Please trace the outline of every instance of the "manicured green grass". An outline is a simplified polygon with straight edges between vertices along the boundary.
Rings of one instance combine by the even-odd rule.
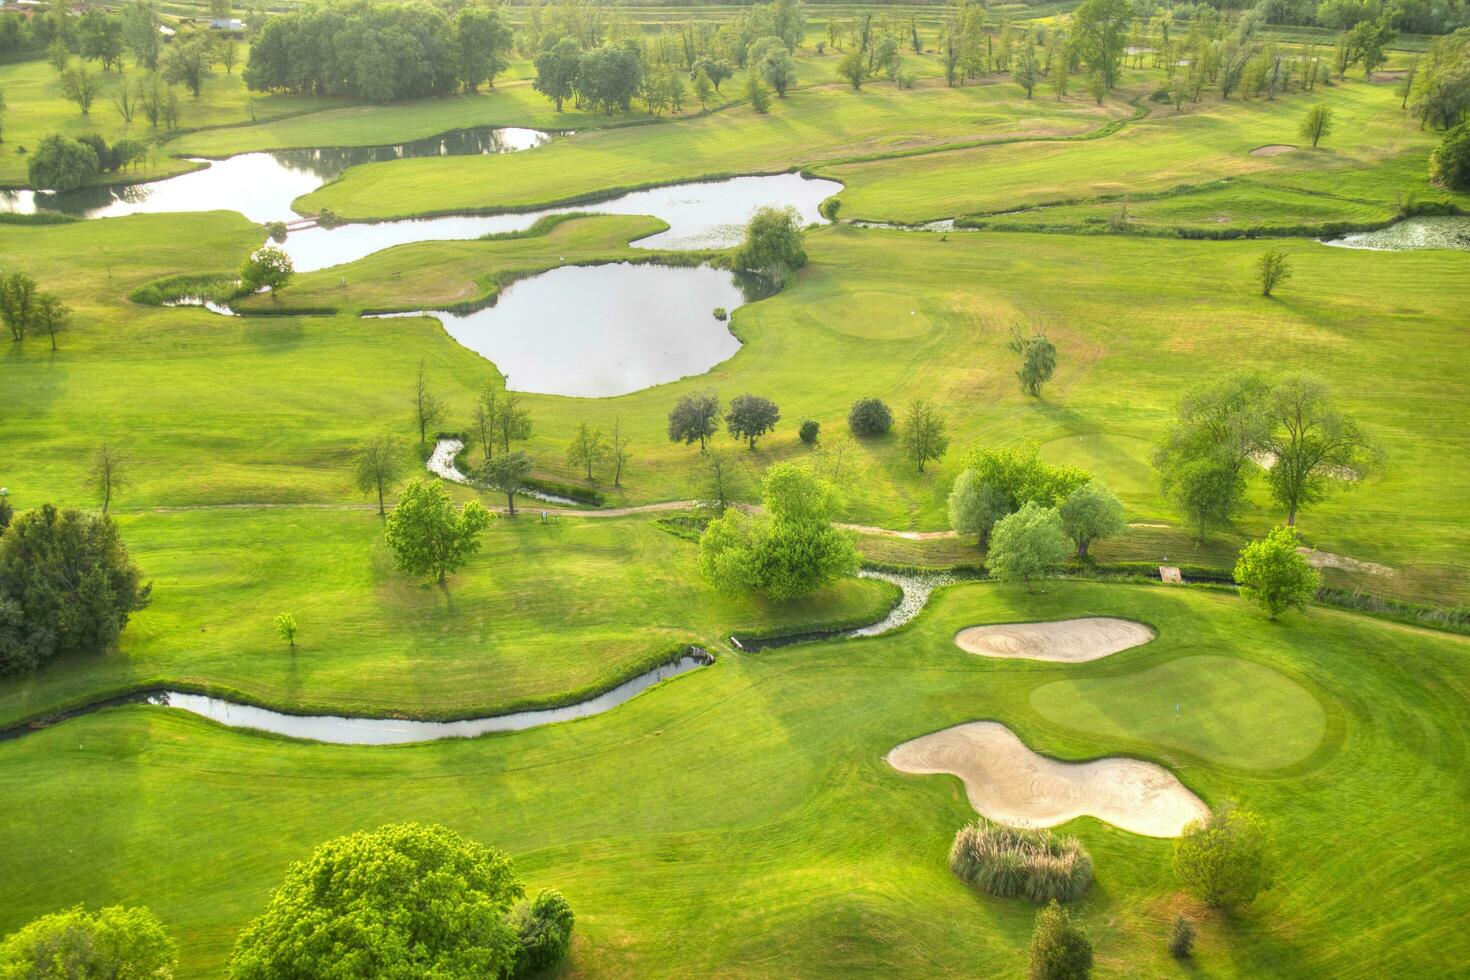
[[[1323,739],[1327,721],[1322,707],[1302,685],[1274,669],[1243,660],[1209,654],[1180,658],[1150,669],[1088,679],[1057,681],[1035,689],[1029,698],[1033,708],[1056,725],[1111,739],[1135,739],[1141,744],[1166,745],[1194,753],[1214,763],[1252,769],[1278,769],[1301,761],[1313,752]]]
[[[1366,182],[1371,200],[1388,202],[1411,191],[1422,196],[1445,196],[1427,184],[1425,160],[1439,135],[1423,131],[1400,109],[1392,87],[1351,81],[1308,94],[1293,93],[1272,101],[1256,100],[1222,103],[1215,96],[1179,115],[1170,107],[1153,105],[1150,116],[1104,139],[1082,142],[1031,142],[816,169],[848,184],[840,197],[843,216],[910,223],[967,214],[988,215],[1105,195],[1150,194],[1247,175],[1248,202],[1255,185],[1278,186],[1349,198],[1333,218],[1349,221],[1360,215]],[[1333,108],[1338,128],[1321,146],[1270,157],[1251,156],[1250,150],[1269,144],[1296,144],[1299,121],[1314,102]],[[1271,212],[1271,224],[1291,224],[1301,215]],[[1217,203],[1205,216],[1218,214],[1224,205]],[[995,220],[1028,220],[1027,216],[1006,216]],[[1252,215],[1249,202],[1239,220],[1244,220]]]
[[[618,127],[582,133],[538,149],[536,154],[398,161],[357,167],[337,181],[298,200],[297,208],[310,213],[326,207],[341,217],[368,218],[439,212],[530,207],[624,188],[717,175],[782,171],[817,161],[885,153],[932,145],[1015,135],[1074,135],[1093,130],[1108,120],[1127,115],[1127,107],[1113,101],[1103,108],[1076,99],[1062,104],[1016,99],[1014,90],[992,85],[949,89],[934,83],[903,92],[890,83],[873,84],[857,92],[830,82],[824,86],[794,89],[763,117],[744,104],[720,112],[643,127]]]
[[[889,585],[849,579],[801,601],[777,606],[752,597],[720,597],[700,577],[695,547],[639,519],[570,519],[542,525],[534,511],[492,523],[479,554],[441,590],[396,571],[375,510],[329,510],[289,507],[141,513],[122,518],[123,536],[154,587],[154,603],[131,622],[120,653],[68,659],[0,687],[0,725],[106,693],[163,683],[215,690],[285,710],[460,717],[581,700],[670,658],[688,644],[714,644],[737,632],[799,632],[827,625],[859,625],[880,619],[896,593]],[[294,655],[274,635],[273,617],[284,610],[293,613],[301,626]]]
[[[916,625],[889,638],[734,655],[594,719],[511,735],[393,748],[348,748],[302,744],[230,731],[163,709],[130,708],[85,718],[0,746],[0,793],[25,803],[0,856],[0,931],[71,902],[148,904],[181,940],[184,976],[216,975],[240,926],[259,911],[288,864],[328,837],[401,819],[433,820],[508,849],[533,886],[562,888],[579,914],[571,971],[581,975],[1015,975],[1023,971],[1033,906],[983,897],[957,882],[944,863],[952,833],[973,815],[957,780],[894,774],[881,758],[897,742],[968,720],[998,718],[1036,750],[1078,760],[1125,752],[1161,761],[1212,803],[1233,795],[1265,817],[1281,846],[1277,885],[1241,915],[1219,918],[1180,896],[1168,867],[1169,845],[1083,818],[1061,828],[1082,838],[1096,862],[1097,884],[1075,911],[1098,945],[1098,976],[1172,975],[1164,940],[1174,915],[1187,909],[1202,926],[1194,970],[1217,977],[1435,975],[1470,956],[1465,933],[1445,910],[1464,905],[1470,868],[1463,843],[1466,642],[1319,611],[1270,625],[1243,603],[1216,593],[1060,583],[1042,594],[975,584],[946,591]],[[1141,673],[1197,654],[1200,649],[1290,675],[1326,710],[1324,744],[1290,777],[1249,770],[1253,752],[1212,761],[1187,750],[1057,726],[1030,707],[1031,692],[1050,683]],[[1036,665],[969,658],[951,643],[959,625],[1092,614],[1136,617],[1158,627],[1156,642],[1089,665]],[[1248,697],[1227,705],[1243,730],[1259,711]],[[1136,726],[1143,703],[1123,700],[1117,711]]]
[[[46,59],[0,65],[0,88],[4,93],[8,110],[4,113],[4,142],[0,144],[0,186],[27,186],[27,155],[17,152],[22,145],[32,152],[43,137],[58,132],[74,137],[95,132],[111,142],[126,137],[151,141],[168,135],[165,131],[150,127],[140,112],[129,128],[111,101],[124,82],[132,86],[141,75],[128,58],[125,72],[102,73],[94,61],[87,66],[98,82],[98,94],[89,114],[83,117],[76,105],[63,97],[60,76]],[[185,91],[181,95],[180,128],[185,130],[203,127],[236,126],[342,104],[339,100],[279,94],[247,93],[238,66],[231,75],[219,70],[206,81],[200,98],[196,100]],[[143,166],[122,176],[131,179],[145,179],[191,168],[191,164],[175,158],[173,144],[162,144]],[[242,44],[239,55],[242,66],[249,51]]]
[[[1051,461],[1083,464],[1123,496],[1132,520],[1177,524],[1178,516],[1159,494],[1147,459],[1182,392],[1228,364],[1319,373],[1384,443],[1391,461],[1384,475],[1306,512],[1300,525],[1314,546],[1399,569],[1394,578],[1348,577],[1349,584],[1430,601],[1461,601],[1469,589],[1460,556],[1470,544],[1458,503],[1470,489],[1460,469],[1442,464],[1462,454],[1465,376],[1460,358],[1422,356],[1459,343],[1457,310],[1470,303],[1466,255],[1454,252],[1374,253],[1287,243],[1297,276],[1272,300],[1261,299],[1251,281],[1261,243],[974,233],[948,237],[837,227],[808,236],[812,263],[789,290],[735,312],[731,327],[746,346],[706,375],[609,400],[528,396],[537,426],[528,448],[548,477],[576,479],[562,454],[577,424],[622,418],[634,441],[634,457],[615,505],[691,497],[696,453],[664,436],[666,412],[680,393],[713,387],[727,399],[747,390],[776,399],[784,420],[755,453],[737,452],[753,476],[773,460],[808,456],[795,434],[801,419],[818,420],[829,440],[842,433],[851,401],[876,394],[902,413],[912,397],[930,397],[948,417],[953,446],[943,462],[920,476],[892,438],[857,443],[843,479],[849,521],[923,529],[945,526],[945,495],[969,445],[1036,440]],[[124,297],[142,283],[179,270],[233,269],[260,234],[237,216],[143,216],[77,225],[6,229],[0,237],[0,262],[35,272],[47,286],[65,283],[79,321],[56,356],[32,339],[0,360],[20,424],[0,431],[15,502],[82,502],[87,453],[102,439],[124,442],[135,457],[134,484],[118,505],[125,510],[174,504],[358,500],[346,462],[353,443],[385,427],[414,442],[407,391],[420,358],[451,410],[447,428],[467,426],[474,395],[497,371],[427,320],[360,320],[356,309],[429,305],[484,295],[502,273],[631,254],[622,243],[654,226],[646,218],[602,217],[564,223],[540,238],[405,246],[330,272],[309,275],[283,293],[283,304],[340,305],[337,317],[225,319],[199,310],[138,307]],[[1058,373],[1039,401],[1020,394],[1005,343],[1013,325],[1046,328],[1060,349]],[[1258,479],[1240,529],[1256,535],[1278,518]],[[1132,550],[1131,557],[1179,559],[1193,548],[1177,533]]]

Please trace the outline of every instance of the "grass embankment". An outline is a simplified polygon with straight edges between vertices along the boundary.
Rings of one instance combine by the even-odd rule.
[[[815,168],[848,184],[840,197],[843,216],[908,223],[965,215],[1010,225],[1079,225],[1115,217],[1124,195],[1143,195],[1145,200],[1129,206],[1129,215],[1138,225],[1200,228],[1263,225],[1279,228],[1343,221],[1385,221],[1408,195],[1454,199],[1470,207],[1470,195],[1450,195],[1428,185],[1426,160],[1441,134],[1424,131],[1401,109],[1392,86],[1351,81],[1305,94],[1293,92],[1272,100],[1206,100],[1182,113],[1154,104],[1149,116],[1102,140],[1033,142],[953,151],[919,157]],[[1277,156],[1252,156],[1250,151],[1266,144],[1298,144],[1297,128],[1308,107],[1318,102],[1334,109],[1336,129],[1316,150],[1307,145]],[[1100,197],[1110,198],[1106,206],[1072,204]],[[1198,189],[1193,193],[1168,193],[1186,187]],[[1237,178],[1222,189],[1214,182]]]
[[[745,104],[715,113],[648,126],[607,128],[583,133],[539,148],[534,159],[516,159],[523,155],[394,161],[355,168],[341,179],[299,199],[295,206],[308,213],[325,208],[342,217],[373,218],[459,211],[528,208],[621,189],[720,175],[782,171],[814,162],[996,136],[1081,134],[1132,111],[1117,101],[1101,107],[1075,99],[1059,104],[1043,100],[1028,102],[998,86],[971,86],[952,90],[936,84],[905,91],[883,83],[855,91],[832,85],[794,89],[764,117]]]
[[[184,976],[217,975],[239,928],[260,909],[287,865],[330,836],[402,819],[432,820],[508,849],[533,886],[563,889],[579,915],[571,969],[585,975],[650,976],[730,971],[763,975],[1014,975],[1023,971],[1034,906],[981,896],[954,878],[944,860],[954,831],[974,816],[956,779],[897,775],[882,760],[896,743],[976,718],[1001,720],[1036,750],[1074,760],[1126,753],[1161,762],[1212,803],[1233,795],[1266,818],[1281,845],[1278,883],[1243,914],[1222,919],[1180,897],[1168,868],[1169,842],[1134,836],[1085,817],[1060,828],[1081,838],[1096,862],[1097,883],[1076,910],[1097,943],[1099,976],[1171,975],[1165,939],[1174,916],[1184,908],[1202,924],[1194,969],[1212,977],[1434,975],[1470,956],[1466,935],[1444,911],[1470,900],[1463,822],[1467,716],[1463,682],[1467,643],[1321,610],[1270,625],[1241,601],[1205,592],[1075,584],[1050,584],[1044,594],[977,584],[948,590],[914,626],[887,638],[734,655],[594,719],[510,735],[383,749],[309,745],[229,731],[165,709],[132,708],[91,716],[0,746],[0,793],[27,803],[0,857],[0,931],[72,902],[148,904],[181,940]],[[1090,613],[1138,619],[1158,629],[1157,641],[1089,665],[1052,665],[973,658],[954,647],[954,631],[973,623],[1060,618]],[[1073,718],[1107,690],[1109,730]],[[1177,675],[1166,690],[1151,690],[1162,671]],[[1221,741],[1223,731],[1251,734],[1246,742]]]
[[[946,493],[969,444],[1037,440],[1049,460],[1084,466],[1123,496],[1133,521],[1177,525],[1178,517],[1159,495],[1148,458],[1182,392],[1230,366],[1318,372],[1387,446],[1387,474],[1306,512],[1301,528],[1316,547],[1397,568],[1395,577],[1334,576],[1333,582],[1426,601],[1460,603],[1470,590],[1459,557],[1470,544],[1457,504],[1470,490],[1461,470],[1441,463],[1464,454],[1463,358],[1422,355],[1462,345],[1456,311],[1470,303],[1464,253],[1374,253],[1287,243],[1297,276],[1272,300],[1262,299],[1251,284],[1259,243],[974,233],[941,237],[836,227],[809,236],[812,263],[791,289],[735,312],[731,326],[746,346],[702,376],[603,401],[528,395],[537,426],[528,447],[546,477],[575,482],[563,450],[578,423],[624,421],[635,452],[614,507],[691,497],[696,453],[665,438],[666,411],[680,393],[714,387],[727,399],[747,390],[776,399],[784,420],[755,453],[737,452],[753,474],[773,460],[807,455],[795,435],[801,419],[818,420],[829,439],[843,432],[848,405],[859,396],[883,396],[900,412],[914,396],[932,398],[949,418],[952,450],[943,463],[917,475],[893,438],[859,443],[847,459],[848,520],[890,527],[943,528]],[[134,485],[118,504],[124,510],[177,504],[358,501],[347,463],[352,444],[385,427],[414,443],[407,391],[420,358],[450,409],[448,428],[467,426],[476,391],[496,370],[427,320],[359,320],[357,309],[430,305],[482,296],[503,273],[633,254],[622,243],[654,226],[642,217],[602,217],[563,222],[540,237],[404,246],[330,272],[307,275],[282,294],[281,305],[339,306],[338,317],[222,318],[197,309],[142,308],[124,299],[134,288],[182,269],[233,269],[260,234],[238,216],[140,216],[97,223],[8,229],[0,239],[0,261],[66,286],[78,320],[56,357],[33,339],[0,362],[18,422],[0,435],[17,504],[83,501],[87,453],[103,438],[124,444],[134,457]],[[1006,344],[1013,325],[1045,328],[1060,348],[1059,372],[1039,401],[1019,394]],[[1141,528],[1109,558],[1193,560],[1200,550],[1176,529]],[[1256,535],[1278,519],[1258,481],[1240,530]],[[1228,564],[1229,541],[1204,548]]]

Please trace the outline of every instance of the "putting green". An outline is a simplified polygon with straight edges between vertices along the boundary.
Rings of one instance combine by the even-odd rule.
[[[1296,681],[1269,667],[1239,659],[1217,656],[1191,656],[1125,676],[1086,678],[1045,684],[1031,692],[1030,704],[1049,721],[1092,735],[1129,738],[1181,749],[1222,765],[1259,770],[1283,768],[1306,758],[1319,745],[1325,733],[1326,715],[1320,702]]]

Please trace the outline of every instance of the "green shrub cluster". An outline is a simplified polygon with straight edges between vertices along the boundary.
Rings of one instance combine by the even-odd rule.
[[[1019,897],[1038,903],[1075,900],[1085,893],[1092,883],[1092,861],[1083,845],[1074,837],[1059,837],[1050,831],[1011,827],[982,819],[958,830],[949,857],[950,867],[959,878],[989,894],[1002,898]]]

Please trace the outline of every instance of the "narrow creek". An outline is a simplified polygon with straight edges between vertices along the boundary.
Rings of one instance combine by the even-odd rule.
[[[601,714],[627,701],[660,682],[714,664],[715,657],[701,647],[689,646],[682,655],[588,699],[571,705],[450,721],[435,721],[331,715],[293,714],[201,694],[156,688],[105,699],[37,721],[0,730],[0,741],[16,739],[58,723],[115,706],[143,704],[184,710],[229,727],[265,732],[303,740],[343,745],[389,745],[472,737],[497,732],[515,731]],[[902,599],[879,621],[857,629],[808,633],[760,640],[730,638],[739,649],[752,652],[809,640],[880,635],[909,622],[923,609],[935,587],[955,581],[950,575],[908,575],[864,569],[859,576],[891,582],[902,589]]]

